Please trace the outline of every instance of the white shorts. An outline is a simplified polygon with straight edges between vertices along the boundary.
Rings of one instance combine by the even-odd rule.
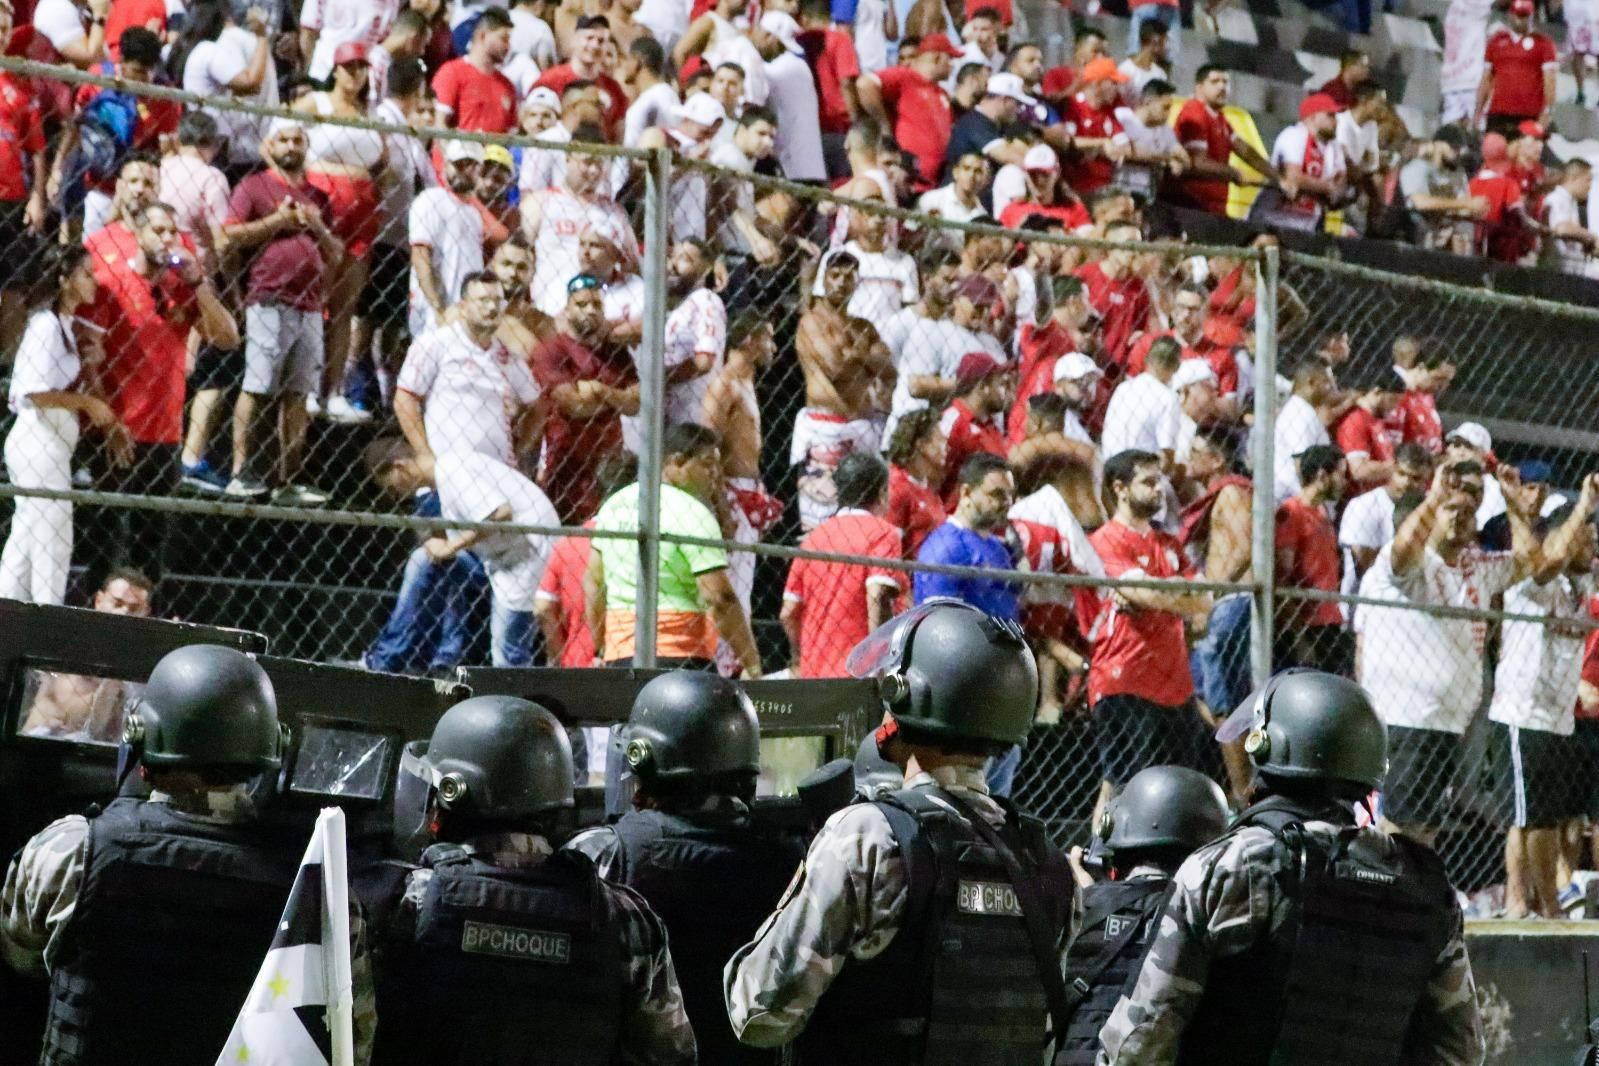
[[[881,439],[880,423],[866,419],[848,419],[833,413],[804,408],[796,418],[789,463],[802,467],[799,477],[799,506],[802,529],[809,531],[837,511],[836,488],[833,484],[832,473],[844,456],[856,451],[877,452]]]
[[[1567,54],[1581,56],[1599,56],[1599,5],[1587,3],[1578,4],[1568,2],[1565,8]]]
[[[1440,123],[1445,124],[1471,120],[1475,111],[1476,89],[1461,89],[1463,90],[1447,91],[1442,94],[1442,106]]]
[[[253,395],[308,394],[319,390],[324,357],[324,318],[321,311],[304,311],[276,304],[254,304],[246,308],[246,363],[242,391]]]

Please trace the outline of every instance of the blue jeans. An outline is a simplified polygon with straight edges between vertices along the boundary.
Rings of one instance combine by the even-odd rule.
[[[532,611],[511,609],[503,606],[496,597],[491,608],[491,631],[492,665],[496,667],[527,667],[532,665],[535,617]]]
[[[991,757],[987,765],[985,774],[990,794],[996,797],[1007,798],[1011,795],[1020,761],[1020,745],[1013,745],[1003,755]]]
[[[461,663],[468,641],[468,621],[474,602],[487,591],[487,578],[480,560],[466,552],[444,565],[435,564],[422,546],[416,547],[407,560],[397,601],[384,627],[364,659],[371,670],[392,673],[421,673],[453,667]]]
[[[1157,4],[1144,4],[1131,10],[1129,29],[1129,41],[1127,49],[1129,55],[1136,54],[1140,49],[1140,27],[1145,22],[1153,21],[1162,23],[1168,27],[1168,55],[1174,57],[1179,54],[1181,45],[1181,8]]]
[[[1216,716],[1226,716],[1249,695],[1251,688],[1251,599],[1248,594],[1240,593],[1223,597],[1214,604],[1205,636],[1194,647],[1191,654],[1191,665],[1199,695]]]

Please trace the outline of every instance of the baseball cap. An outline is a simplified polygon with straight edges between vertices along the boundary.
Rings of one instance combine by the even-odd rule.
[[[1485,454],[1492,451],[1492,439],[1488,430],[1480,424],[1475,422],[1466,422],[1451,430],[1445,437],[1446,444],[1458,440]]]
[[[475,141],[468,141],[451,139],[446,142],[443,153],[446,162],[470,161],[483,162],[485,155],[485,149],[483,144]]]
[[[1522,481],[1526,483],[1541,482],[1548,482],[1553,479],[1554,471],[1552,464],[1542,459],[1535,458],[1522,461],[1515,466]]]
[[[942,53],[952,58],[961,58],[965,53],[955,46],[947,35],[942,33],[934,33],[921,38],[917,47],[918,54],[932,52]]]
[[[1059,158],[1053,149],[1043,143],[1030,147],[1024,155],[1023,164],[1023,169],[1030,171],[1058,171],[1060,167]]]
[[[1172,390],[1178,391],[1196,384],[1208,381],[1215,384],[1218,379],[1206,359],[1183,359],[1168,385]]]
[[[690,96],[684,105],[679,117],[708,128],[724,121],[726,117],[725,109],[719,100],[704,92],[697,92]]]
[[[956,374],[957,386],[963,388],[1003,371],[1005,367],[988,353],[979,351],[968,353],[961,358]]]
[[[1511,14],[1517,16],[1529,17],[1533,16],[1535,9],[1534,0],[1513,0],[1509,9]]]
[[[1327,93],[1316,93],[1309,96],[1301,103],[1298,113],[1299,119],[1302,121],[1319,114],[1335,114],[1345,109]]]
[[[341,66],[351,63],[368,63],[368,48],[366,44],[358,41],[350,41],[339,45],[334,54],[334,66]]]
[[[264,139],[269,140],[287,132],[299,131],[304,132],[304,125],[299,120],[283,117],[275,117],[269,122]]]
[[[509,170],[514,170],[515,166],[513,158],[509,150],[504,145],[495,144],[484,147],[483,160],[485,164],[493,163]]]
[[[1518,125],[1517,130],[1521,136],[1541,140],[1547,140],[1547,130],[1539,123],[1533,120],[1525,120]]]
[[[999,299],[1001,294],[998,286],[991,280],[981,275],[972,275],[961,281],[955,292],[956,298],[965,298],[980,306],[989,306]]]
[[[522,105],[524,110],[534,106],[543,106],[558,112],[562,109],[559,95],[552,89],[546,86],[542,86],[533,89],[528,94]]]
[[[1068,66],[1052,67],[1044,73],[1040,87],[1041,94],[1049,99],[1064,96],[1075,80],[1075,72]]]
[[[1068,352],[1058,358],[1053,369],[1052,380],[1056,382],[1080,379],[1091,376],[1099,376],[1103,373],[1098,366],[1091,358],[1080,352]]]
[[[1018,75],[1006,72],[991,75],[988,79],[985,91],[986,94],[1012,99],[1028,107],[1036,106],[1038,100],[1026,93],[1024,84]]]
[[[759,26],[777,38],[788,52],[797,55],[803,54],[803,50],[797,39],[801,29],[794,17],[786,12],[769,11],[761,15]]]
[[[1114,59],[1102,56],[1090,61],[1083,69],[1081,79],[1084,83],[1089,83],[1101,81],[1110,81],[1119,84],[1129,82],[1128,76],[1120,71]]]

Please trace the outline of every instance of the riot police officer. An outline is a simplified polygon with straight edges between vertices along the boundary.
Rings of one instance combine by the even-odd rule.
[[[1107,858],[1110,877],[1083,889],[1078,927],[1067,954],[1068,1004],[1073,1013],[1064,1039],[1056,1051],[1055,1066],[1092,1066],[1099,1047],[1099,1031],[1122,996],[1130,993],[1169,895],[1172,875],[1188,853],[1219,836],[1227,827],[1228,810],[1224,794],[1215,782],[1199,772],[1180,766],[1152,766],[1137,773],[1107,808],[1097,832]]]
[[[11,864],[0,900],[4,954],[18,969],[49,972],[51,999],[41,1061],[46,1064],[167,1063],[176,1066],[211,1066],[222,1050],[274,936],[300,863],[305,840],[278,840],[258,819],[259,777],[279,772],[285,745],[271,682],[247,654],[225,647],[198,645],[172,651],[159,662],[124,725],[122,764],[139,769],[150,798],[118,797],[97,814],[59,819],[27,843]],[[352,920],[357,1058],[364,1063],[371,1053],[372,990],[358,914]]]
[[[1437,855],[1417,841],[1357,825],[1355,806],[1381,785],[1386,769],[1386,732],[1364,691],[1350,680],[1309,670],[1285,672],[1240,706],[1217,733],[1222,742],[1242,737],[1258,774],[1252,802],[1225,836],[1193,853],[1175,874],[1173,895],[1131,995],[1118,1004],[1101,1034],[1101,1062],[1125,1066],[1161,1063],[1322,1064],[1480,1063],[1485,1052],[1459,907]]]
[[[723,1064],[776,1061],[773,1054],[741,1046],[731,1034],[721,997],[721,970],[733,951],[748,940],[773,908],[806,853],[802,835],[761,824],[751,813],[759,764],[759,723],[750,699],[736,682],[708,672],[677,670],[653,678],[640,691],[617,741],[634,782],[632,809],[613,824],[581,834],[568,846],[593,858],[602,876],[637,890],[664,921],[702,1062]]]
[[[696,1051],[661,922],[638,894],[600,880],[591,860],[573,851],[556,851],[574,809],[572,754],[566,733],[552,713],[528,701],[500,695],[463,700],[441,716],[426,747],[407,746],[398,792],[416,799],[410,815],[439,841],[426,849],[379,935],[378,1009],[382,1019],[376,1062],[403,1063],[587,1066],[623,1061],[652,1064],[693,1063]]]
[[[1036,1064],[1044,1052],[1049,1017],[1065,998],[1059,968],[1074,891],[1067,860],[1045,840],[1041,825],[988,795],[984,763],[1024,739],[1039,697],[1036,663],[1018,627],[953,599],[932,599],[879,628],[851,653],[851,672],[876,678],[887,716],[876,734],[880,751],[904,770],[904,788],[848,807],[831,818],[811,846],[798,879],[751,943],[739,949],[727,966],[723,983],[730,1019],[742,1041],[765,1047],[797,1040],[800,1061],[830,1064]]]

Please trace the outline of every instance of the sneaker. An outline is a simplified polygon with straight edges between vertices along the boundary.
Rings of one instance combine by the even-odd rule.
[[[307,486],[291,484],[279,487],[272,492],[272,503],[279,506],[292,507],[312,507],[326,504],[329,498],[327,494]]]
[[[225,487],[223,491],[226,496],[237,499],[258,499],[268,494],[268,487],[261,481],[234,477]]]
[[[306,397],[305,403],[307,415],[314,418],[320,416],[322,412],[322,405],[320,396],[315,393],[309,393]]]
[[[372,413],[353,404],[344,395],[335,395],[328,400],[324,413],[325,417],[334,422],[344,424],[365,424],[372,420]]]
[[[207,460],[203,459],[193,464],[185,464],[182,468],[182,485],[199,493],[211,495],[224,493],[228,484],[228,479],[212,468]]]

